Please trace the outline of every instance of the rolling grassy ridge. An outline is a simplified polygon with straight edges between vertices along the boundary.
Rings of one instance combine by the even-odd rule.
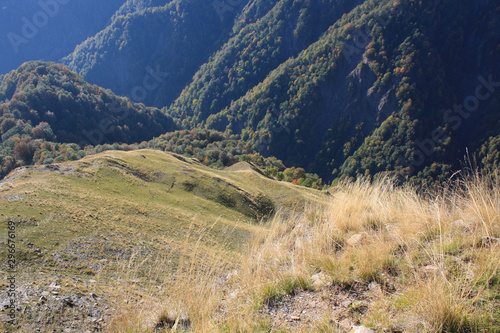
[[[16,223],[16,254],[19,265],[20,306],[25,312],[23,330],[71,327],[67,312],[49,304],[57,298],[72,297],[91,301],[90,291],[105,308],[116,309],[117,299],[124,297],[131,302],[142,299],[147,290],[153,290],[160,295],[165,293],[162,287],[184,259],[194,257],[201,262],[217,262],[236,265],[242,251],[254,233],[264,227],[261,222],[283,206],[292,207],[305,201],[323,200],[327,197],[321,192],[275,181],[255,171],[250,164],[242,162],[225,171],[211,170],[193,159],[151,150],[141,150],[132,152],[107,152],[74,162],[41,167],[20,168],[11,173],[0,185],[1,217],[6,230],[8,220]],[[41,291],[55,291],[50,285],[60,287],[45,304],[48,308],[41,310],[40,303]],[[84,318],[83,324],[94,328],[92,319]],[[79,306],[73,306],[77,317],[82,315]],[[6,252],[2,251],[2,263],[6,264]],[[155,278],[150,272],[152,268],[157,269]],[[106,317],[104,309],[102,314],[95,317]],[[36,324],[37,318],[43,318],[41,323]],[[138,294],[135,288],[145,289]]]

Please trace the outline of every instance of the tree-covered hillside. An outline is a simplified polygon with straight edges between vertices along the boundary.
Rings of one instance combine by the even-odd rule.
[[[172,114],[184,118],[184,126],[199,126],[238,133],[262,154],[276,156],[291,165],[304,166],[330,179],[336,176],[374,175],[381,172],[394,171],[401,177],[416,177],[420,180],[444,179],[457,169],[467,150],[474,153],[484,144],[480,158],[487,162],[494,158],[486,153],[495,149],[493,137],[498,136],[498,83],[500,76],[499,58],[500,32],[497,4],[493,1],[434,2],[406,0],[402,1],[366,1],[333,24],[324,35],[294,58],[288,59],[239,99],[229,101],[239,83],[255,79],[251,63],[265,63],[259,59],[273,59],[272,54],[266,54],[267,47],[256,51],[244,46],[253,34],[230,41],[236,44],[227,49],[239,51],[232,54],[235,68],[214,66],[213,62],[203,67],[194,78],[193,83],[169,109]],[[279,41],[281,36],[269,30],[267,35],[254,38],[257,44],[265,44],[266,40]],[[454,105],[460,106],[468,111],[454,111]],[[474,97],[479,88],[482,98]]]
[[[157,106],[165,106],[172,102],[179,94],[201,65],[208,60],[210,54],[216,51],[228,37],[231,31],[233,19],[237,12],[233,10],[217,10],[211,1],[191,0],[162,1],[166,5],[158,6],[130,4],[124,15],[116,15],[111,25],[92,38],[79,45],[72,54],[65,58],[64,62],[70,68],[83,76],[88,81],[110,89],[117,94],[128,96],[135,101]]]
[[[133,103],[127,98],[115,96],[111,91],[89,85],[79,76],[62,65],[37,61],[24,64],[17,70],[0,78],[0,165],[3,175],[17,165],[32,163],[36,153],[45,142],[68,143],[77,144],[82,147],[86,145],[97,145],[107,143],[131,143],[144,141],[177,128],[174,121],[157,108],[146,107],[142,104]],[[36,161],[45,162],[41,156],[37,156]],[[55,156],[46,156],[49,162]],[[53,151],[45,144],[48,151]]]
[[[290,58],[296,57],[301,51],[317,40],[324,31],[345,13],[350,11],[355,5],[355,1],[337,0],[314,1],[300,0],[280,1],[264,16],[254,23],[248,23],[215,54],[196,74],[192,82],[169,109],[170,113],[182,118],[189,123],[197,123],[204,122],[208,116],[230,106],[232,102],[243,96],[250,89],[266,78],[269,73]]]

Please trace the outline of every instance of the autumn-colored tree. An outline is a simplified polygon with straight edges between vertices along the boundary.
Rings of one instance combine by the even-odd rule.
[[[34,139],[40,139],[44,137],[44,133],[42,129],[40,127],[36,127],[32,129],[32,135]]]
[[[48,142],[43,142],[40,147],[42,149],[46,150],[50,150],[50,151],[54,150],[54,148],[52,144]]]
[[[33,155],[30,151],[30,148],[28,144],[23,141],[20,141],[14,148],[14,157],[17,161],[28,164],[30,163]]]

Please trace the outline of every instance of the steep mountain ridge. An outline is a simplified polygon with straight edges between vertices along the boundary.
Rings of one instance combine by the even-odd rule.
[[[221,17],[211,2],[195,0],[176,0],[157,7],[151,7],[116,17],[112,24],[95,36],[78,46],[75,51],[63,60],[68,67],[85,77],[87,81],[109,88],[118,94],[130,96],[134,101],[157,106],[164,106],[170,104],[192,77],[201,64],[207,61],[211,53],[215,52],[227,37],[231,30],[234,17],[238,13],[234,10],[227,10]]]
[[[448,108],[463,101],[472,91],[463,90],[464,86],[477,87],[482,72],[500,78],[498,65],[495,61],[499,50],[493,47],[500,39],[494,3],[486,1],[480,6],[473,2],[431,4],[409,1],[399,2],[385,1],[379,2],[367,1],[330,27],[328,33],[294,59],[290,59],[275,70],[262,82],[228,108],[207,118],[206,127],[221,130],[229,129],[250,139],[261,153],[276,156],[289,164],[307,166],[325,178],[336,169],[344,176],[371,175],[386,171],[395,171],[401,176],[433,179],[450,175],[451,170],[457,169],[465,151],[465,146],[460,144],[460,139],[467,126],[460,127],[460,132],[451,131],[445,117]],[[418,160],[422,154],[419,143],[428,138],[434,129],[444,132],[450,139],[443,138],[444,146],[430,147],[424,162]],[[499,102],[490,94],[487,107],[481,107],[479,119],[499,118],[493,106]],[[469,55],[483,60],[470,71]],[[474,79],[459,74],[460,69],[467,70],[477,75]],[[444,34],[438,33],[441,26],[457,28]],[[466,24],[472,20],[477,23],[473,30]],[[466,145],[477,148],[477,143],[467,141]],[[484,30],[482,22],[488,22],[488,33]],[[487,53],[482,47],[489,45]],[[470,43],[471,38],[475,38],[475,44]]]
[[[190,123],[196,123],[205,122],[208,116],[230,106],[231,101],[235,101],[241,97],[249,90],[265,79],[268,74],[289,58],[294,58],[304,49],[317,40],[324,31],[339,18],[355,6],[355,2],[347,1],[315,1],[292,0],[288,1],[278,1],[272,9],[255,23],[249,23],[239,31],[237,35],[233,37],[210,59],[211,61],[201,67],[190,84],[168,110],[171,114],[181,117]]]

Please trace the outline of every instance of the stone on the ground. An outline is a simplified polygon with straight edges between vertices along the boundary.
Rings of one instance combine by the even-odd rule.
[[[426,276],[430,276],[435,275],[439,273],[440,269],[438,266],[434,265],[427,265],[427,266],[420,268],[420,272],[424,275]]]
[[[354,326],[350,332],[348,333],[375,333],[374,331],[366,327],[362,326]]]
[[[364,234],[353,234],[347,241],[347,245],[352,246],[356,246],[360,244],[364,240],[365,236]]]
[[[458,229],[459,229],[464,232],[471,232],[473,227],[471,223],[463,221],[464,220],[457,220],[453,222],[452,221],[452,226],[453,226]]]
[[[314,274],[311,278],[312,284],[315,289],[318,289],[326,286],[330,284],[328,277],[324,273],[320,272],[316,274]]]
[[[382,290],[381,285],[376,282],[371,282],[368,286],[369,290],[371,291],[373,295],[378,297],[383,295],[383,291]]]

